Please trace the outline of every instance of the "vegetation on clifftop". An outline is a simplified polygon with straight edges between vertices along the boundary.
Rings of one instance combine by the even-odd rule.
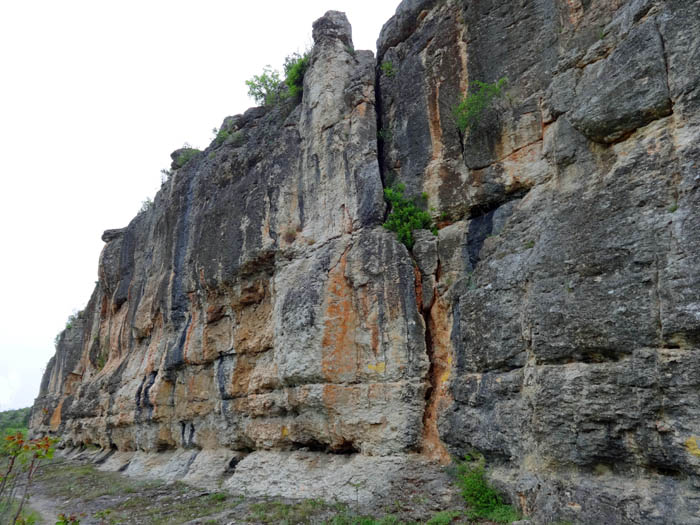
[[[255,75],[245,83],[248,87],[248,95],[260,105],[271,106],[288,99],[300,99],[303,92],[303,80],[310,63],[311,52],[307,51],[303,54],[293,53],[285,58],[284,67],[285,79],[281,79],[279,71],[272,69],[271,65],[266,65],[261,75]]]

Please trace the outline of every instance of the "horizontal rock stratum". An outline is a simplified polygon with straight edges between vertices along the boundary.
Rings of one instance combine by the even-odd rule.
[[[314,23],[314,44],[301,102],[290,101],[227,118],[222,126],[230,135],[175,169],[153,203],[124,229],[105,231],[97,285],[85,310],[62,335],[45,374],[32,417],[32,431],[60,435],[67,447],[99,444],[107,468],[201,482],[224,478],[226,487],[255,494],[369,500],[413,483],[434,497],[450,496],[440,465],[475,448],[486,456],[492,479],[533,522],[700,524],[700,3],[686,0],[533,0],[528,2],[404,0],[380,33],[377,55],[353,49],[350,26],[344,14],[331,11]],[[409,196],[425,195],[439,235],[418,231],[411,252],[382,226],[387,210],[382,190],[399,181]],[[493,82],[507,77],[505,93],[474,127],[460,132],[452,112],[474,81]]]

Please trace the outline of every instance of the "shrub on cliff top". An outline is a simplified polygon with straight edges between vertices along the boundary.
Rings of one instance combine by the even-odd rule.
[[[261,75],[255,75],[245,82],[248,87],[248,95],[261,105],[270,106],[290,98],[299,99],[303,91],[303,80],[310,63],[310,50],[302,55],[298,53],[293,53],[285,58],[284,67],[285,80],[281,80],[279,72],[266,65]]]
[[[414,242],[412,231],[419,229],[430,229],[433,233],[437,235],[436,229],[432,222],[432,219],[429,213],[419,208],[415,200],[411,200],[404,197],[405,185],[402,183],[384,190],[384,196],[391,206],[391,211],[386,221],[383,225],[385,228],[396,233],[399,240],[410,250]],[[428,196],[424,194],[421,199],[425,200]]]
[[[278,71],[274,70],[267,64],[263,69],[262,75],[255,75],[250,79],[245,82],[248,87],[248,95],[252,98],[259,104],[268,106],[273,105],[279,100],[279,94],[281,82]]]
[[[285,83],[288,89],[287,96],[290,98],[300,98],[303,92],[303,80],[310,63],[310,52],[307,52],[302,55],[298,53],[294,53],[286,57],[284,66],[285,74]]]
[[[198,154],[201,152],[199,149],[191,147],[187,143],[179,150],[177,150],[177,154],[172,166],[175,170],[183,167]]]
[[[485,83],[477,80],[472,83],[477,88],[466,95],[457,107],[455,107],[453,113],[458,128],[463,134],[467,129],[473,130],[479,123],[485,111],[497,97],[501,96],[504,88],[507,83],[507,78],[504,77],[493,83]]]

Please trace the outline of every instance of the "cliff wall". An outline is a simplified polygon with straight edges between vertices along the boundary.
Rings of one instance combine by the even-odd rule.
[[[342,13],[330,12],[314,24],[314,48],[301,102],[255,109],[223,121],[229,135],[175,171],[148,209],[123,229],[105,231],[97,288],[80,318],[63,335],[46,372],[32,418],[33,431],[60,434],[68,446],[99,444],[106,467],[197,480],[226,476],[228,487],[253,493],[366,499],[404,489],[408,480],[435,495],[450,496],[440,465],[474,448],[485,454],[495,481],[534,522],[627,523],[700,523],[700,367],[696,354],[700,346],[700,192],[700,3],[683,1],[532,0],[527,2],[404,0],[379,35],[377,56],[353,49],[350,26]],[[413,197],[425,192],[439,235],[419,231],[411,253],[381,226],[387,212],[381,191],[399,181]],[[506,95],[487,111],[477,127],[460,133],[452,112],[474,80],[490,82],[507,77]]]

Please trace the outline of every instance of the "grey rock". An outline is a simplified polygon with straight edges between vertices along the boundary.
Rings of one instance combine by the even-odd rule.
[[[669,115],[672,111],[668,85],[663,43],[655,22],[648,20],[632,30],[627,38],[615,48],[610,57],[591,64],[585,68],[577,88],[573,111],[569,116],[572,125],[593,141],[608,143],[613,142],[656,119]]]
[[[455,493],[438,464],[477,448],[485,455],[490,481],[534,523],[700,524],[700,368],[697,357],[700,346],[700,79],[697,66],[700,4],[678,0],[482,2],[405,1],[381,32],[377,62],[370,52],[354,52],[346,16],[332,11],[313,25],[315,42],[301,100],[251,110],[223,121],[236,140],[217,141],[174,172],[146,211],[121,230],[106,231],[97,286],[82,316],[60,337],[32,414],[32,432],[60,434],[70,453],[137,476],[155,475],[211,487],[225,477],[228,488],[272,496],[360,499],[368,505],[409,488],[450,503]],[[384,228],[383,186],[402,181],[409,197],[426,192],[438,235],[418,230],[412,254]],[[474,80],[492,82],[508,76],[506,95],[488,110],[476,130],[460,134],[452,111]],[[104,450],[88,457],[81,445],[98,443]]]
[[[313,39],[316,44],[320,43],[325,39],[338,40],[347,46],[352,46],[352,30],[349,21],[344,13],[336,11],[328,11],[325,15],[314,22],[313,27]]]
[[[116,239],[121,238],[124,232],[124,228],[120,229],[110,229],[104,231],[101,238],[104,242],[108,243]]]
[[[421,303],[423,309],[429,310],[433,303],[436,285],[436,274],[438,267],[438,251],[437,253],[438,240],[436,236],[431,232],[427,230],[417,230],[413,232],[414,239],[413,254],[419,269],[421,276],[421,282],[422,296]]]
[[[546,92],[543,102],[543,106],[548,116],[547,121],[555,120],[561,115],[569,111],[572,107],[575,101],[576,91],[576,87],[581,74],[580,70],[576,68],[570,68],[559,74],[554,76],[550,85]]]

